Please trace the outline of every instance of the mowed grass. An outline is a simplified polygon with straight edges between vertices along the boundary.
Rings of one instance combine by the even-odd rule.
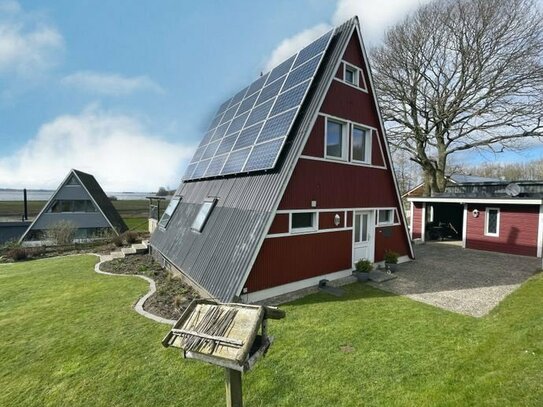
[[[458,315],[358,284],[346,287],[347,295],[339,299],[318,293],[282,307],[288,313],[285,320],[271,322],[269,327],[276,340],[266,358],[259,362],[254,370],[244,375],[245,406],[348,406],[379,405],[386,406],[543,405],[543,277],[540,273],[507,298],[489,317],[479,319]],[[90,256],[74,256],[0,266],[0,406],[54,406],[63,405],[98,406],[224,406],[223,371],[219,368],[181,359],[179,351],[163,348],[159,342],[169,327],[142,318],[130,307],[147,289],[147,283],[135,278],[97,275],[92,270],[97,258]]]

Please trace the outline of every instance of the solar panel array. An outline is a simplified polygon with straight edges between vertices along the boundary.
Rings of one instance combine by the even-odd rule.
[[[294,121],[320,65],[333,34],[331,30],[239,92],[220,106],[186,171],[184,179],[189,180],[256,171],[274,168]]]

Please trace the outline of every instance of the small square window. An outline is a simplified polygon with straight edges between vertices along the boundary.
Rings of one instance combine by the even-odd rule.
[[[182,198],[178,196],[174,196],[171,200],[163,214],[159,222],[159,226],[165,229],[177,207]]]
[[[194,221],[191,229],[197,232],[201,232],[203,229],[218,199],[211,198],[207,198],[203,203]]]
[[[344,77],[344,81],[355,86],[358,86],[359,82],[359,77],[358,68],[355,67],[347,64],[345,64]]]
[[[394,210],[392,209],[383,209],[378,211],[378,225],[390,225],[394,223]]]
[[[296,213],[291,213],[291,231],[295,233],[298,232],[308,231],[312,231],[317,229],[316,224],[316,212],[300,212]]]
[[[344,148],[345,144],[344,139],[346,124],[332,120],[327,120],[326,129],[326,157],[338,158],[343,159],[344,157]]]

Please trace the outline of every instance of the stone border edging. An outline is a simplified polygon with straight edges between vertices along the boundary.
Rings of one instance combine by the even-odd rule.
[[[118,274],[106,272],[101,270],[99,266],[107,261],[111,261],[113,259],[103,260],[101,255],[93,253],[93,255],[98,256],[100,260],[94,267],[94,271],[99,274],[114,276],[127,276],[138,277],[145,280],[149,283],[149,290],[147,294],[140,298],[134,306],[135,311],[141,315],[145,317],[160,323],[172,325],[177,321],[164,318],[153,314],[144,310],[143,306],[146,300],[156,292],[156,285],[154,281],[150,278],[145,276],[134,274]]]

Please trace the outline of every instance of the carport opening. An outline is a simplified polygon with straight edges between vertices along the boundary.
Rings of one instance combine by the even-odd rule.
[[[453,241],[461,241],[463,238],[463,226],[464,208],[462,204],[448,203],[427,203],[426,212],[426,232],[428,240]]]

